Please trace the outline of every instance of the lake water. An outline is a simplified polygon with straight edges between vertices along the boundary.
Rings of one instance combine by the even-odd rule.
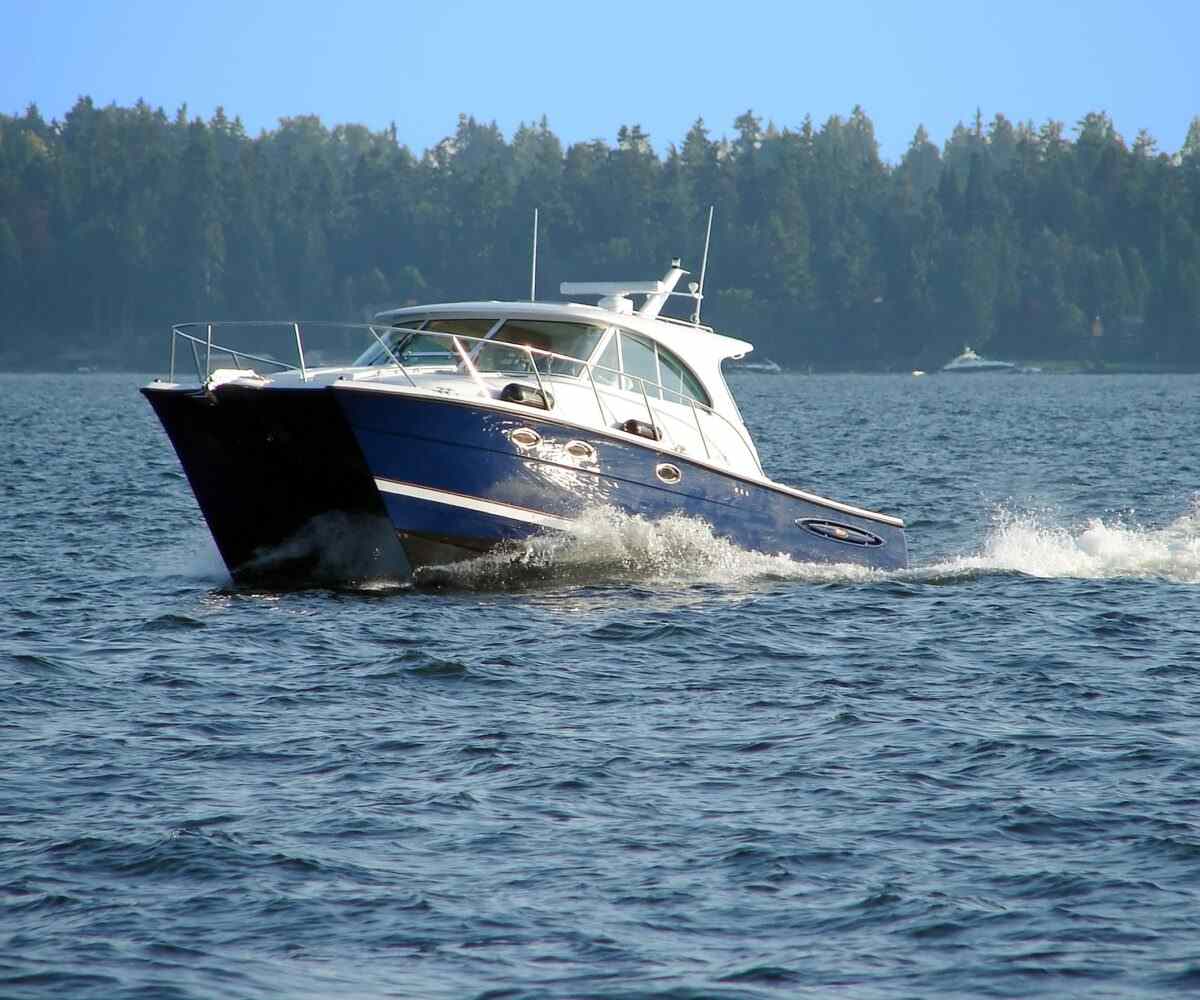
[[[393,580],[280,592],[235,589],[228,581],[169,445],[130,375],[0,376],[0,994],[3,998],[377,998],[1147,997],[1200,990],[1200,472],[1195,429],[1200,376],[740,377],[734,385],[769,472],[783,481],[905,517],[914,568],[891,576],[741,553],[685,519],[652,524],[593,513],[576,539],[552,539],[409,586]]]

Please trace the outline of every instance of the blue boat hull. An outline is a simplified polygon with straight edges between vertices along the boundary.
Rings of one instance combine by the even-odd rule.
[[[884,569],[904,569],[909,561],[903,527],[888,521],[859,515],[835,503],[823,503],[718,470],[673,451],[570,424],[532,406],[527,413],[491,407],[466,400],[377,391],[342,382],[333,391],[413,568],[461,558],[550,529],[565,528],[585,509],[606,506],[653,520],[676,512],[704,520],[719,535],[746,549],[808,562],[858,564]],[[665,464],[669,480],[679,473],[678,482],[664,482],[657,472]]]

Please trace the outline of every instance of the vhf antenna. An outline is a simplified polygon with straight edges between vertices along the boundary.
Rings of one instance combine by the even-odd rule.
[[[535,207],[533,215],[533,232],[532,249],[531,272],[530,301],[535,301],[537,264],[538,226],[538,209]]]
[[[704,251],[699,284],[692,282],[689,287],[693,294],[695,301],[695,307],[692,319],[693,325],[700,326],[700,316],[706,272],[714,210],[714,206],[710,204],[708,216]]]

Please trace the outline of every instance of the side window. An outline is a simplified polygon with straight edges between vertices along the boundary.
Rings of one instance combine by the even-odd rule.
[[[690,399],[705,405],[710,405],[709,398],[696,378],[677,357],[658,344],[658,356],[664,390],[664,398],[672,402],[685,403]]]
[[[674,402],[683,402],[684,390],[684,379],[682,365],[674,356],[659,345],[658,349],[659,359],[665,398]]]
[[[622,388],[640,394],[643,386],[648,397],[659,398],[660,394],[657,385],[659,378],[654,344],[627,333],[621,332],[622,369],[626,376],[636,376],[636,378],[622,378]]]
[[[620,363],[618,349],[618,336],[615,332],[611,338],[593,370],[593,376],[596,383],[611,386],[616,385],[618,381],[617,373],[620,369]]]

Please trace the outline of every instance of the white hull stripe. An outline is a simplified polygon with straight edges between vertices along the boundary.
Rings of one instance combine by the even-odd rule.
[[[375,483],[378,489],[383,492],[442,504],[539,526],[565,530],[570,529],[575,523],[570,519],[518,506],[449,491],[440,490],[377,477]]]

